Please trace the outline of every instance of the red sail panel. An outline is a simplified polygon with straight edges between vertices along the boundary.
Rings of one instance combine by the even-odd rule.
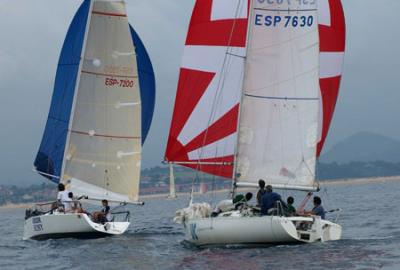
[[[234,149],[236,145],[238,110],[243,80],[247,35],[249,4],[249,0],[196,0],[187,36],[180,73],[172,121],[165,156],[165,160],[215,175],[232,179],[233,169]]]
[[[184,166],[210,174],[226,178],[231,178],[233,173],[233,167],[234,157],[232,154],[231,156],[219,157],[220,158],[209,159],[199,160],[199,164],[181,164]],[[211,165],[208,163],[211,163],[213,162],[220,165]],[[227,164],[219,164],[220,163],[221,163],[222,162]]]
[[[319,0],[319,22],[320,44],[320,83],[322,103],[321,131],[320,138],[317,149],[317,156],[319,157],[323,148],[326,138],[328,134],[331,122],[334,112],[339,92],[341,78],[342,74],[343,60],[345,49],[345,45],[346,31],[344,11],[340,0]]]

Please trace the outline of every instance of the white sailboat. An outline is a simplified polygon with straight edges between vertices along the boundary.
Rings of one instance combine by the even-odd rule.
[[[83,197],[90,203],[97,203],[104,199],[115,205],[135,204],[140,206],[139,195],[142,144],[146,138],[151,122],[154,108],[155,84],[153,69],[147,53],[138,35],[128,23],[124,1],[94,0],[85,0],[77,12],[69,28],[60,57],[50,111],[41,145],[34,164],[37,173],[56,183],[62,183],[77,197]],[[43,239],[57,237],[92,237],[123,234],[129,226],[129,212],[111,211],[113,218],[104,224],[96,223],[85,213],[65,213],[56,209],[50,204],[36,206],[27,211],[24,230],[24,239]]]
[[[316,163],[328,131],[338,94],[343,58],[345,35],[343,11],[340,0],[298,1],[223,0],[205,1],[198,0],[195,5],[186,42],[174,110],[165,158],[167,162],[181,165],[215,175],[233,179],[232,195],[236,193],[238,187],[257,187],[258,179],[263,179],[275,188],[288,190],[317,191],[319,187],[315,180]],[[196,245],[225,244],[259,244],[326,241],[341,239],[342,226],[317,216],[287,216],[278,208],[278,215],[260,216],[250,205],[240,210],[231,209],[211,217],[211,207],[206,204],[195,204],[191,202],[189,207],[178,211],[176,221],[184,225],[186,240]]]

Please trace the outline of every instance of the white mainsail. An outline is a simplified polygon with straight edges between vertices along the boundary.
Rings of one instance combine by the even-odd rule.
[[[310,190],[315,189],[314,185],[316,158],[316,148],[318,141],[318,121],[320,96],[319,79],[319,41],[317,15],[317,1],[253,1],[251,15],[245,77],[239,124],[239,136],[236,163],[236,181],[238,185],[256,185],[259,179],[264,179],[267,183],[276,187],[292,189]]]
[[[96,0],[92,4],[89,16],[87,29],[86,44],[83,49],[84,55],[82,62],[72,109],[70,126],[64,158],[62,177],[62,182],[69,184],[69,188],[77,195],[86,195],[94,199],[108,199],[112,201],[127,202],[137,201],[139,196],[139,188],[141,161],[141,103],[135,50],[126,14],[124,1],[102,1]]]

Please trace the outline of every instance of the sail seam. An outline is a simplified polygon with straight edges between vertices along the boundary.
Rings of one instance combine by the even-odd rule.
[[[111,13],[96,11],[92,11],[92,14],[99,15],[108,16],[123,17],[127,17],[127,14],[125,14]]]
[[[92,137],[100,137],[107,138],[124,139],[141,139],[141,137],[139,136],[118,136],[114,135],[98,134],[93,134],[93,135],[88,132],[77,131],[75,130],[70,130],[71,133],[82,135],[86,135]]]
[[[255,95],[245,94],[245,96],[250,97],[263,99],[280,100],[292,100],[309,101],[317,101],[320,99],[318,98],[312,98],[288,97],[281,97],[263,96],[259,96]]]
[[[87,74],[99,76],[112,77],[130,78],[131,78],[135,79],[139,77],[137,76],[121,75],[116,74],[112,74],[102,73],[94,72],[83,70],[80,72]]]

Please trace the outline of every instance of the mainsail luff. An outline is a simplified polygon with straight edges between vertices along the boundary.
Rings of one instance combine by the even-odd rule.
[[[316,1],[301,4],[297,2],[268,3],[255,1],[251,20],[252,26],[246,64],[247,71],[245,80],[244,95],[239,123],[238,154],[236,165],[236,182],[243,184],[248,183],[255,184],[260,179],[265,179],[268,183],[282,188],[313,189],[314,185],[319,105],[319,87],[318,83],[319,73],[319,51]]]

